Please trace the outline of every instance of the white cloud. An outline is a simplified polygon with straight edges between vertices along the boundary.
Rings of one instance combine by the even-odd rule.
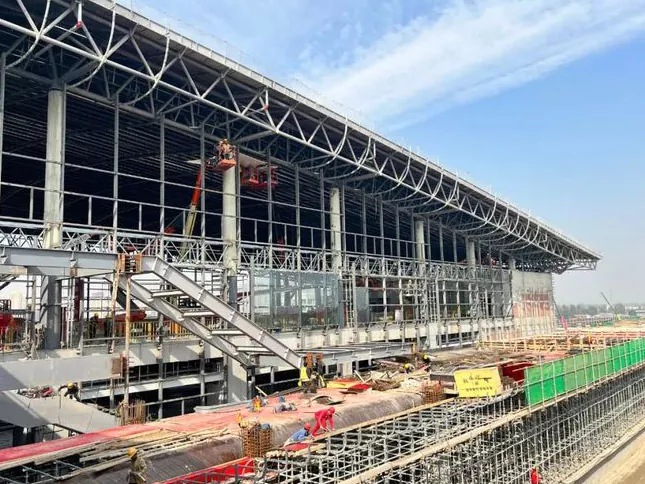
[[[404,113],[404,125],[420,121],[438,111],[500,92],[537,79],[562,66],[635,37],[645,30],[645,0],[450,0],[442,3],[442,8],[421,12],[401,26],[394,22],[377,40],[356,46],[341,64],[324,55],[308,57],[307,64],[298,77],[325,97],[359,110],[379,124],[400,125]]]

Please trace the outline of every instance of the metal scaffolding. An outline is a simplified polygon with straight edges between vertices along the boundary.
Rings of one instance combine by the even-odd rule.
[[[293,457],[286,454],[285,458],[272,458],[267,461],[265,472],[279,475],[279,482],[288,483],[316,482],[320,484],[340,482],[382,465],[393,462],[428,447],[466,433],[471,429],[484,426],[495,421],[520,406],[515,398],[473,402],[453,400],[445,403],[428,405],[424,408],[393,418],[388,418],[372,424],[363,425],[328,437],[322,445],[312,445],[311,452],[301,456]]]
[[[494,484],[520,484],[527,482],[530,470],[536,468],[546,483],[561,482],[580,469],[621,438],[645,417],[645,367],[639,367],[539,407],[528,408],[523,405],[521,393],[495,401],[464,401],[454,400],[431,405],[331,434],[323,440],[312,443],[307,450],[288,453],[259,460],[254,470],[239,468],[239,474],[230,483],[259,483],[263,482],[312,484],[339,483],[343,484],[429,482],[440,484],[483,482]]]

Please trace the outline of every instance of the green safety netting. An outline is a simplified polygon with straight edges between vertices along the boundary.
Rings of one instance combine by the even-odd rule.
[[[645,339],[641,338],[618,345],[603,349],[596,350],[534,366],[525,370],[525,392],[528,405],[535,405],[581,388],[607,377],[617,374],[629,368],[645,362]]]

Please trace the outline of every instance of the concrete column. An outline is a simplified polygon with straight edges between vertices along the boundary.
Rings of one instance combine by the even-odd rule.
[[[237,361],[229,357],[227,360],[226,383],[227,389],[227,403],[239,402],[247,400],[250,396],[248,392],[248,377],[247,370]]]
[[[340,275],[342,271],[342,233],[341,204],[340,189],[334,186],[330,191],[330,214],[331,236],[332,264],[332,273]]]
[[[475,267],[476,265],[476,252],[475,243],[472,239],[467,239],[466,242],[466,253],[467,263],[469,267]]]
[[[416,220],[415,223],[415,232],[416,254],[417,260],[422,263],[426,261],[425,244],[425,225],[423,220]]]
[[[45,228],[43,244],[44,248],[60,248],[62,241],[63,203],[63,169],[65,146],[65,132],[66,92],[61,89],[51,89],[48,94],[48,108],[45,177],[44,212],[44,220]],[[55,277],[43,277],[41,288],[41,304],[40,321],[46,327],[44,344],[46,349],[54,349],[60,347],[61,337],[60,331],[61,313],[61,283]]]

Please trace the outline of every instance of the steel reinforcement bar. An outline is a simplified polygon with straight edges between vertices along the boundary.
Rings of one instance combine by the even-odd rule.
[[[334,483],[360,474],[380,465],[394,461],[438,443],[468,432],[471,428],[478,428],[496,421],[504,415],[519,408],[518,396],[501,400],[469,402],[453,400],[445,403],[423,408],[392,419],[383,420],[370,425],[358,426],[339,433],[332,434],[322,443],[313,445],[310,452],[302,454],[286,454],[282,457],[274,457],[264,462],[264,475],[278,476],[279,483],[315,482],[319,484]]]
[[[633,426],[645,417],[645,368],[641,367],[558,402],[529,412],[525,410],[493,424],[474,431],[460,439],[438,446],[425,449],[384,466],[375,468],[349,479],[338,481],[345,484],[364,483],[382,483],[429,482],[440,484],[483,482],[494,484],[518,484],[528,482],[530,469],[536,466],[546,483],[559,483],[619,439]],[[296,482],[315,482],[304,478]]]

